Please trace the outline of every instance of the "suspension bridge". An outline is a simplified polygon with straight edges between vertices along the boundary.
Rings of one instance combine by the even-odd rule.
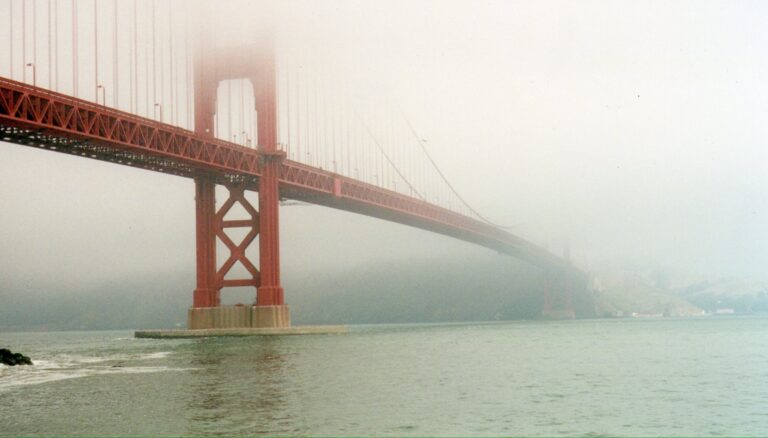
[[[290,327],[290,318],[280,277],[279,212],[281,200],[297,200],[391,221],[470,242],[526,261],[547,272],[543,314],[574,317],[569,282],[580,273],[567,261],[487,220],[460,195],[436,164],[414,126],[388,99],[363,102],[333,68],[300,56],[280,52],[280,38],[270,23],[244,26],[246,38],[228,38],[209,19],[214,3],[202,4],[202,14],[177,13],[192,8],[175,0],[5,0],[0,5],[5,24],[0,72],[0,141],[194,179],[195,191],[196,249],[196,283],[188,320],[189,329],[237,327]],[[252,307],[221,306],[222,288],[254,286],[257,296]],[[245,250],[258,240],[258,263],[251,260]],[[216,186],[225,186],[229,195],[221,202],[216,202]],[[245,237],[238,242],[227,232],[237,227]],[[244,194],[258,191],[258,205],[253,205]],[[216,246],[219,241],[226,247],[222,258]],[[236,207],[245,213],[245,217],[230,214]],[[236,264],[245,274],[234,278]]]

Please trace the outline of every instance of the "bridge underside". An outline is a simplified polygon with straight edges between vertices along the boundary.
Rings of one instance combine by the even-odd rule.
[[[54,132],[50,133],[45,130],[38,130],[19,127],[12,124],[0,124],[0,139],[6,142],[87,158],[183,177],[194,178],[201,170],[192,165],[174,159],[140,151],[116,147],[108,142],[100,143],[89,138],[79,138]],[[234,173],[212,173],[211,177],[215,178],[217,183],[224,184],[232,182],[246,182],[249,186],[258,187],[258,175],[247,178],[243,175]]]

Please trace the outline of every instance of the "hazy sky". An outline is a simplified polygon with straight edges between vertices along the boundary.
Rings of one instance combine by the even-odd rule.
[[[567,241],[576,262],[587,269],[664,267],[689,278],[734,275],[767,280],[768,259],[768,178],[765,171],[768,105],[768,29],[768,6],[765,2],[645,1],[289,1],[272,13],[288,48],[307,44],[313,53],[345,65],[355,81],[370,81],[372,88],[387,90],[405,112],[450,180],[469,202],[494,221],[514,226],[511,231],[559,252]],[[191,269],[194,265],[194,187],[188,180],[2,143],[0,147],[0,288],[30,285],[73,287],[94,281],[153,271]],[[489,251],[422,231],[318,207],[283,207],[282,240],[285,275],[300,275],[309,267],[317,269],[441,255],[488,257]],[[239,18],[262,17],[260,3],[248,3],[247,9],[232,5]]]

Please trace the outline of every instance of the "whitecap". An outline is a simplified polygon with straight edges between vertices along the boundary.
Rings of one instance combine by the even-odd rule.
[[[163,366],[137,366],[125,367],[121,366],[117,367],[113,366],[94,366],[89,368],[81,368],[63,369],[59,368],[49,369],[42,368],[42,369],[27,368],[26,370],[19,369],[18,372],[7,373],[7,375],[0,375],[0,392],[19,386],[33,385],[63,380],[99,375],[114,374],[130,374],[151,373],[173,371],[186,371],[195,369],[193,368],[175,368]]]
[[[138,357],[140,359],[160,359],[168,357],[171,353],[170,351],[166,351],[164,352],[158,352],[145,354]]]

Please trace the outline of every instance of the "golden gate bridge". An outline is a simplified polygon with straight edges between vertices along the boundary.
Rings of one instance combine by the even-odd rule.
[[[3,22],[0,73],[0,140],[7,142],[190,178],[195,183],[197,276],[188,325],[190,329],[229,327],[290,327],[290,318],[280,277],[279,212],[281,200],[298,200],[391,221],[468,241],[527,261],[547,272],[543,314],[574,317],[570,285],[584,276],[567,261],[483,218],[455,189],[437,165],[414,126],[389,96],[364,100],[337,66],[322,62],[316,55],[281,49],[279,28],[267,19],[253,25],[245,21],[238,38],[227,36],[228,26],[216,25],[216,3],[165,0],[5,0],[0,5]],[[255,287],[255,304],[237,317],[221,317],[221,290],[227,287]],[[258,263],[251,261],[245,250],[258,239]],[[215,187],[224,186],[229,193],[223,203],[217,203]],[[245,236],[238,243],[226,230],[240,228]],[[231,279],[234,265],[242,265],[247,275]],[[258,205],[251,204],[244,193],[258,191]],[[246,217],[232,218],[233,208],[243,208]],[[226,247],[222,262],[217,250],[217,241]]]

